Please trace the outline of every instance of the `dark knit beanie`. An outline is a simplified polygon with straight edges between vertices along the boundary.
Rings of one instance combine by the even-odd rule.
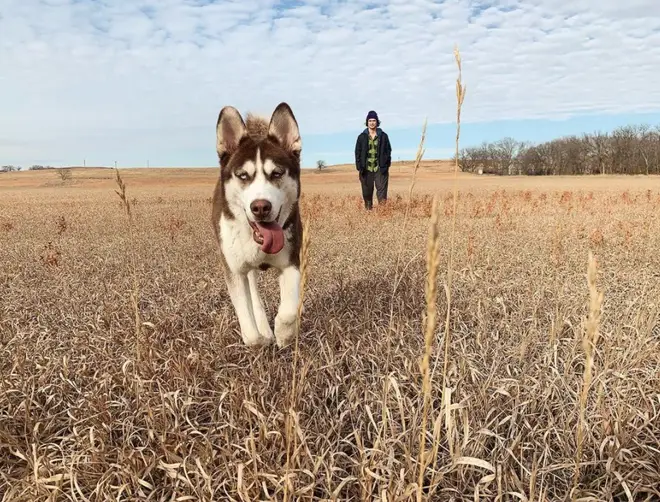
[[[372,110],[368,112],[366,120],[373,119],[379,120],[378,117],[377,113],[374,111]]]

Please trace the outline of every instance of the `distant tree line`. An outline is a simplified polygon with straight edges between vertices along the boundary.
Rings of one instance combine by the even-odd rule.
[[[0,173],[8,172],[21,171],[22,167],[21,166],[7,165],[2,165],[4,166],[0,166]]]
[[[6,165],[2,165],[4,166],[0,166],[0,173],[5,172],[14,172],[22,170],[22,166]],[[28,168],[28,170],[37,170],[56,169],[51,166],[33,165]]]
[[[660,174],[660,125],[654,128],[644,124],[619,127],[610,133],[598,132],[579,136],[571,135],[538,144],[520,141],[507,137],[492,143],[485,142],[478,146],[464,148],[459,151],[458,162],[460,169],[465,172],[502,175],[573,175],[596,174]]]

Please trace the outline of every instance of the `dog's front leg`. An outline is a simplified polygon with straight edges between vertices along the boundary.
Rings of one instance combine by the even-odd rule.
[[[262,343],[262,339],[259,334],[254,317],[252,302],[248,278],[246,274],[228,272],[226,278],[227,285],[229,294],[237,316],[240,327],[242,340],[247,346],[258,345]]]
[[[290,266],[283,269],[279,277],[280,291],[280,305],[275,320],[275,336],[278,347],[286,346],[296,334],[297,311],[299,302],[301,274],[298,268],[294,266]]]
[[[264,343],[273,341],[273,332],[270,326],[263,302],[258,290],[257,279],[257,270],[251,270],[247,274],[255,322],[260,335],[265,339]]]

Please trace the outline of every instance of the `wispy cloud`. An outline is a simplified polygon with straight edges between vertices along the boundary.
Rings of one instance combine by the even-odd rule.
[[[0,122],[0,156],[12,159],[65,158],[74,163],[85,157],[107,164],[117,159],[126,165],[151,158],[153,164],[215,163],[213,130],[219,109],[226,104],[268,114],[280,100],[291,103],[305,135],[360,131],[367,110],[377,109],[386,129],[420,127],[426,116],[430,123],[454,121],[456,71],[452,51],[454,43],[460,44],[468,93],[463,111],[464,122],[538,118],[559,118],[582,113],[616,113],[659,111],[660,21],[655,0],[601,0],[503,0],[477,1],[387,0],[375,1],[273,0],[4,0],[0,16],[0,44],[2,115]]]

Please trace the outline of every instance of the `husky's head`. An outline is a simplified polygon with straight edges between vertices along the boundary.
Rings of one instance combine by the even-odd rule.
[[[254,238],[266,253],[277,253],[285,245],[282,227],[296,207],[300,192],[300,154],[302,145],[297,122],[290,107],[285,103],[281,103],[275,109],[269,122],[249,114],[246,123],[234,107],[226,106],[220,112],[216,125],[217,149],[221,167],[221,189],[224,193],[225,207],[228,216],[239,220],[246,218],[253,231]]]

